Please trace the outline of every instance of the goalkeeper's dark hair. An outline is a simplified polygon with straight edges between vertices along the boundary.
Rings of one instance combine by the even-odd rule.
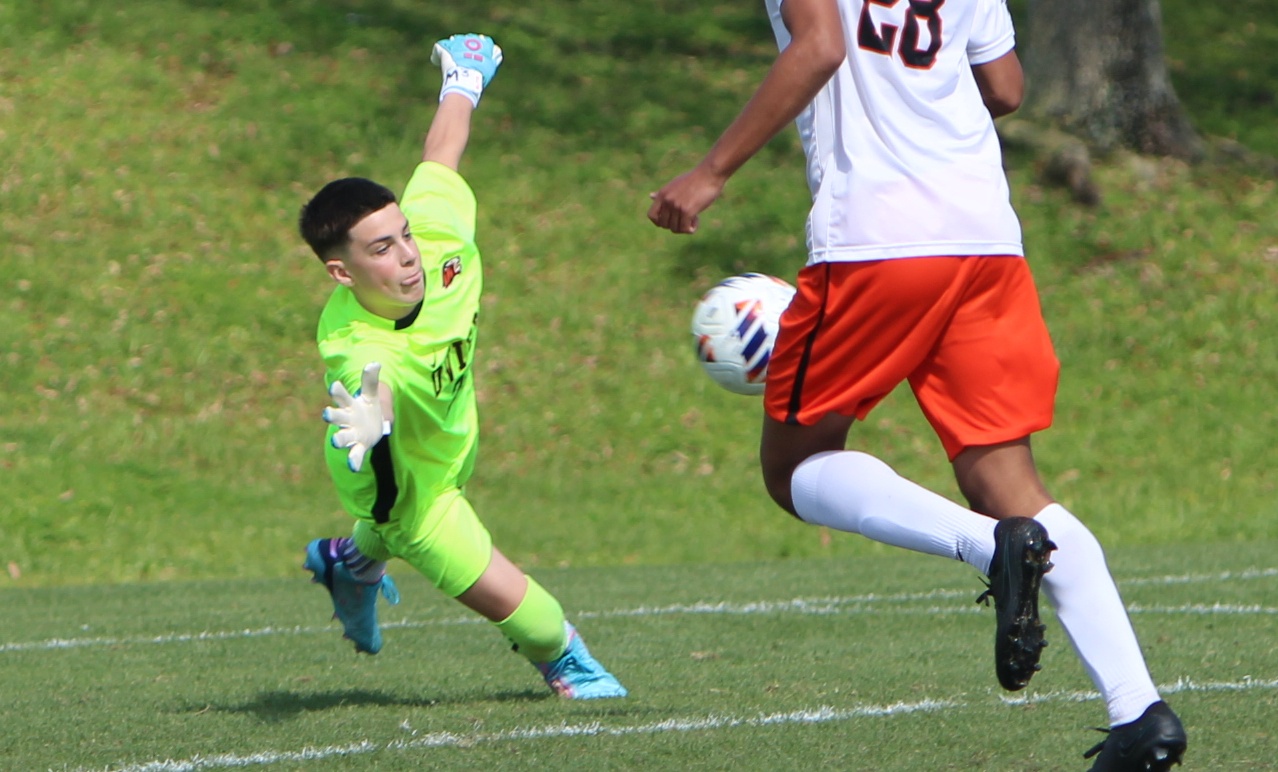
[[[322,262],[327,262],[335,250],[345,247],[349,242],[351,229],[365,217],[397,201],[395,194],[386,187],[365,178],[351,177],[332,181],[323,187],[300,211],[298,226],[302,237]]]

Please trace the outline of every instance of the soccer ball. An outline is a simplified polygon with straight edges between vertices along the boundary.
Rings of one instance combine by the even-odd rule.
[[[726,279],[713,287],[702,296],[694,310],[691,327],[697,357],[706,373],[720,386],[732,392],[745,395],[757,395],[763,392],[768,366],[778,329],[780,316],[789,304],[796,290],[792,286],[778,278],[758,273],[747,273]]]

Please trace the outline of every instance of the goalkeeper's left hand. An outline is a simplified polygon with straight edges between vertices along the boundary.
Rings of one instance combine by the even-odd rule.
[[[440,95],[441,101],[448,93],[458,93],[464,95],[477,107],[482,91],[491,81],[503,60],[502,49],[487,35],[469,33],[453,35],[434,44],[430,60],[441,67],[443,79]]]
[[[351,396],[340,380],[334,381],[329,392],[337,406],[324,408],[323,421],[340,428],[330,440],[335,448],[349,448],[347,464],[353,473],[361,470],[366,453],[390,431],[390,423],[384,419],[382,407],[379,397],[379,376],[381,365],[375,362],[369,364],[363,369],[360,389],[355,396]]]

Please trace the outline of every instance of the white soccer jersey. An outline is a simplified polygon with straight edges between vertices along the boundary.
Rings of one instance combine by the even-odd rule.
[[[1023,255],[1020,225],[1012,206],[997,135],[970,68],[997,59],[1014,49],[1014,29],[1004,0],[838,0],[846,41],[847,59],[796,122],[807,159],[808,179],[814,201],[807,224],[808,263],[951,255]],[[791,40],[779,13],[783,0],[765,0],[779,47],[784,49]]]

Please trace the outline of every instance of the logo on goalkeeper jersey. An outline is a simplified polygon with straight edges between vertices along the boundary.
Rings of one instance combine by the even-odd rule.
[[[453,257],[444,264],[441,270],[442,286],[445,288],[449,287],[453,281],[462,271],[461,257]]]

